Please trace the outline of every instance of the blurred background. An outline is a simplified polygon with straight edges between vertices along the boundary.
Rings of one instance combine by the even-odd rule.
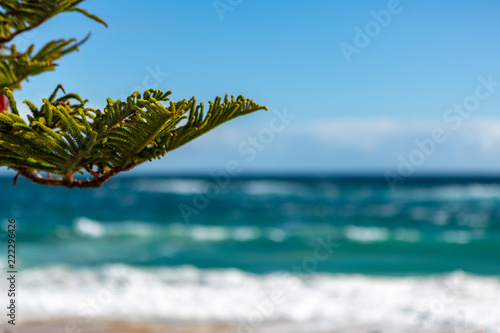
[[[154,88],[173,91],[172,99],[196,98],[206,102],[224,94],[243,95],[269,107],[270,112],[261,112],[231,122],[160,161],[146,164],[134,171],[142,173],[201,172],[223,168],[231,158],[242,162],[245,172],[308,173],[367,173],[379,175],[398,168],[400,155],[406,159],[417,146],[415,140],[431,139],[434,128],[443,128],[445,138],[414,172],[468,173],[477,172],[498,173],[500,163],[498,110],[500,103],[499,84],[476,91],[482,77],[500,83],[498,65],[500,46],[496,41],[500,23],[496,16],[500,5],[494,1],[481,2],[463,1],[459,6],[450,1],[373,1],[353,3],[345,1],[322,1],[313,3],[305,1],[161,1],[147,0],[142,2],[110,0],[106,1],[87,0],[82,7],[106,19],[109,29],[77,13],[60,15],[38,29],[19,37],[19,48],[59,38],[83,38],[90,30],[94,34],[79,52],[64,57],[55,71],[31,78],[15,96],[20,101],[27,99],[39,104],[61,82],[68,91],[79,93],[95,107],[104,107],[107,97],[124,99],[134,91]],[[272,127],[273,110],[290,114],[289,124]],[[487,95],[477,106],[467,98],[477,93]],[[253,146],[257,153],[254,159],[249,151]],[[257,137],[257,143],[252,144],[248,137]],[[464,105],[462,113],[453,106]],[[273,129],[272,138],[264,128]]]
[[[270,109],[229,122],[180,149],[115,178],[99,189],[88,190],[53,188],[34,185],[23,179],[13,187],[11,171],[1,170],[2,234],[6,234],[8,219],[16,219],[18,240],[20,318],[23,322],[60,320],[82,326],[104,320],[235,325],[240,332],[256,332],[269,326],[320,332],[347,325],[395,325],[407,331],[480,329],[497,333],[500,320],[489,315],[500,299],[500,138],[499,3],[492,1],[362,1],[267,1],[221,0],[147,1],[87,0],[81,6],[108,21],[107,29],[77,14],[64,14],[15,40],[20,49],[60,37],[83,37],[92,29],[92,36],[79,52],[62,58],[56,71],[31,78],[15,96],[18,101],[26,99],[39,104],[59,84],[89,100],[92,107],[103,108],[107,97],[124,99],[134,91],[152,88],[173,91],[172,100],[193,97],[205,102],[225,93],[249,97]],[[1,265],[6,265],[6,255],[1,254]]]

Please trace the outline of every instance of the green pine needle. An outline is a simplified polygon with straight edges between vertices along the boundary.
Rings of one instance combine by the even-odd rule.
[[[197,104],[195,98],[173,102],[167,97],[172,93],[151,89],[142,93],[135,92],[124,101],[108,99],[104,111],[85,107],[86,101],[76,94],[66,94],[61,84],[39,107],[29,101],[24,101],[31,113],[27,117],[27,121],[20,117],[12,90],[21,88],[21,83],[31,76],[52,70],[56,67],[55,61],[75,50],[89,38],[90,34],[80,41],[73,39],[51,40],[36,51],[33,44],[24,51],[18,51],[16,44],[11,44],[15,37],[38,26],[57,15],[66,12],[77,12],[107,27],[106,21],[76,6],[85,0],[0,0],[0,99],[4,93],[9,102],[10,110],[0,110],[0,165],[19,171],[13,182],[21,175],[38,184],[53,186],[80,187],[98,187],[120,172],[129,170],[142,163],[156,159],[196,138],[221,124],[234,118],[267,108],[241,96],[217,97],[204,114],[204,103]],[[90,180],[74,180],[75,173],[92,175]],[[56,97],[60,89],[64,95]]]
[[[173,102],[167,97],[172,93],[153,89],[147,90],[142,94],[135,92],[127,98],[126,102],[108,99],[107,105],[103,111],[85,107],[86,101],[75,94],[67,94],[52,102],[48,99],[44,99],[44,104],[39,108],[29,101],[25,101],[31,111],[27,122],[17,114],[11,90],[5,88],[4,93],[9,99],[12,111],[0,113],[0,166],[6,166],[37,183],[47,185],[73,187],[99,187],[110,178],[120,172],[129,170],[142,163],[156,159],[198,137],[219,125],[234,118],[267,108],[241,96],[226,96],[223,101],[219,96],[212,102],[205,116],[203,103],[197,105],[195,98]],[[89,172],[93,178],[86,180],[74,180],[73,174]],[[41,177],[40,172],[49,173],[48,177]],[[50,98],[55,100],[55,94],[60,86]],[[53,173],[61,177],[52,177]],[[72,100],[78,103],[72,104]]]

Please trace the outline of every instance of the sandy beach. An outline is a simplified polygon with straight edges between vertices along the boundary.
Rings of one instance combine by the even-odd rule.
[[[268,325],[264,327],[243,327],[224,325],[201,325],[157,323],[153,324],[139,323],[109,322],[105,322],[75,326],[68,325],[68,322],[43,322],[23,323],[14,327],[2,325],[2,333],[68,333],[72,332],[85,333],[234,333],[245,333],[249,332],[256,333],[399,333],[403,332],[408,333],[481,333],[483,330],[474,330],[458,331],[452,327],[437,327],[425,329],[420,329],[416,327],[405,327],[392,325],[376,324],[356,325],[347,327],[329,328],[325,327],[312,330],[296,324],[292,324]]]
[[[90,324],[84,325],[72,326],[65,322],[35,322],[16,325],[14,329],[9,324],[9,328],[4,324],[2,333],[67,333],[71,332],[88,333],[161,333],[165,332],[174,333],[215,333],[236,332],[236,328],[232,327],[223,327],[219,325],[209,326],[197,326],[183,325],[132,323],[114,322]]]

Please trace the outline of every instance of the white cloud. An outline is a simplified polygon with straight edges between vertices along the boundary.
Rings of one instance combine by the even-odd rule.
[[[188,166],[194,169],[223,167],[229,160],[236,160],[245,166],[245,170],[279,168],[297,169],[348,170],[395,169],[398,165],[400,156],[406,158],[419,147],[416,141],[427,142],[436,128],[441,128],[446,136],[445,142],[436,144],[432,154],[418,170],[444,170],[449,169],[472,170],[496,170],[500,163],[500,118],[472,117],[463,120],[455,130],[452,126],[458,123],[450,123],[438,118],[413,118],[365,117],[349,118],[337,118],[317,119],[305,122],[297,118],[286,127],[274,133],[274,139],[254,151],[258,157],[255,161],[247,162],[248,155],[240,153],[239,147],[244,143],[246,149],[252,148],[250,137],[259,139],[259,133],[270,126],[268,120],[258,124],[242,122],[224,125],[194,141],[181,150],[169,154],[165,159],[146,168],[164,169],[167,164],[170,169],[178,168],[184,170]]]
[[[499,149],[500,147],[500,119],[480,119],[469,122],[471,123],[464,123],[463,127],[459,131],[463,139],[465,144],[474,146],[478,146],[482,150],[488,152]]]
[[[243,167],[245,171],[258,170],[293,170],[300,173],[309,170],[336,171],[351,171],[396,170],[400,162],[399,157],[409,158],[413,151],[420,149],[416,141],[428,143],[434,129],[441,128],[446,136],[446,140],[441,143],[435,143],[432,154],[426,155],[425,162],[417,167],[418,172],[437,170],[452,170],[459,171],[476,170],[496,171],[500,166],[500,118],[478,118],[464,120],[456,130],[451,127],[456,123],[447,123],[440,118],[426,119],[382,118],[341,118],[319,119],[309,122],[303,122],[298,119],[279,132],[275,132],[275,139],[265,146],[255,150],[257,158],[249,162],[245,159],[249,156],[240,153],[238,148],[242,142],[247,142],[246,148],[252,147],[248,140],[249,137],[259,138],[259,132],[269,124],[264,122],[261,126],[254,124],[238,124],[222,126],[199,139],[194,141],[164,161],[171,169],[179,168],[185,171],[185,165],[195,168],[222,168],[230,160],[237,160]]]
[[[315,138],[323,144],[346,147],[356,147],[366,151],[374,150],[384,141],[397,137],[403,134],[405,130],[402,122],[392,119],[383,118],[377,119],[366,119],[358,118],[356,119],[333,119],[318,121],[304,125],[299,128],[293,129],[299,134],[311,136]]]
[[[312,136],[317,139],[319,143],[333,147],[349,147],[356,148],[366,151],[373,151],[389,145],[395,141],[401,142],[406,141],[410,142],[432,137],[432,132],[437,128],[442,129],[448,138],[447,141],[455,145],[463,145],[480,149],[484,151],[489,151],[500,149],[500,118],[482,118],[471,120],[464,120],[459,127],[454,130],[448,122],[426,119],[363,118],[341,119],[334,119],[320,120],[291,129],[291,134]]]
[[[408,139],[408,137],[418,137],[424,135],[430,130],[436,127],[437,122],[417,119],[375,118],[340,118],[336,119],[327,119],[319,120],[297,127],[292,130],[296,135],[301,135],[315,138],[319,143],[329,146],[358,148],[364,151],[375,151],[383,145],[394,140]]]
[[[479,149],[484,152],[490,152],[496,149],[500,149],[500,118],[481,118],[464,120],[457,129],[452,128],[451,124],[438,119],[414,119],[365,117],[367,118],[339,118],[321,119],[306,123],[295,122],[281,132],[275,134],[276,138],[280,137],[280,147],[293,140],[307,141],[310,145],[311,140],[324,148],[350,148],[366,152],[372,152],[382,149],[388,149],[396,143],[412,143],[416,140],[421,140],[432,137],[433,130],[437,128],[443,129],[449,143],[457,148],[473,149]],[[243,125],[237,126],[222,126],[198,140],[192,141],[191,146],[200,148],[213,147],[237,148],[239,143],[245,140],[250,136],[256,137],[261,128],[255,125],[247,126]]]

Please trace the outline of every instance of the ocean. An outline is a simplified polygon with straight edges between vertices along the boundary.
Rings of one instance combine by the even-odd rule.
[[[16,267],[18,271],[18,319],[22,322],[52,320],[72,320],[82,324],[97,320],[216,323],[230,323],[238,326],[241,332],[251,332],[261,325],[304,325],[318,330],[355,323],[385,323],[416,328],[451,327],[456,330],[479,329],[500,333],[500,179],[481,177],[430,177],[410,178],[394,187],[389,186],[383,177],[281,177],[251,176],[228,179],[224,177],[123,177],[113,178],[100,189],[66,189],[34,185],[23,179],[14,187],[11,178],[0,178],[2,223],[0,266],[3,273],[7,271],[7,226],[9,218],[16,221]],[[3,278],[0,293],[9,288]]]

